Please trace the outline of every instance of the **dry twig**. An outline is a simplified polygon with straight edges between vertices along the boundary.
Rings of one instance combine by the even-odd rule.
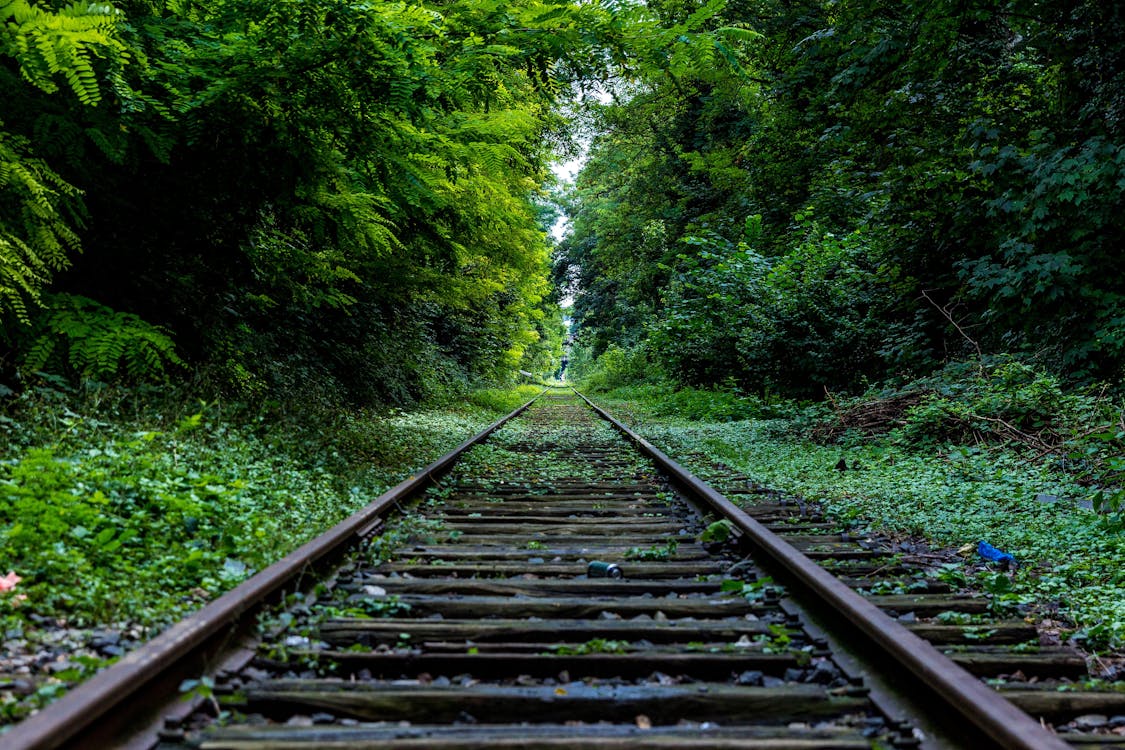
[[[936,301],[931,298],[926,290],[922,290],[921,296],[925,299],[939,311],[962,336],[967,341],[973,346],[977,353],[979,370],[982,376],[984,372],[983,353],[979,344],[972,338],[967,333],[957,321],[953,317],[948,308],[940,306]]]

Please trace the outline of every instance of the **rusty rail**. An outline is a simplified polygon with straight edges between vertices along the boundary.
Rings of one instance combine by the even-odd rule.
[[[1004,748],[1011,750],[1070,750],[1070,745],[1045,729],[1032,718],[942,654],[928,642],[910,632],[742,510],[642,437],[576,390],[576,394],[650,458],[685,490],[726,518],[744,533],[750,544],[767,555],[827,604],[845,616],[865,636],[945,700],[948,706]]]

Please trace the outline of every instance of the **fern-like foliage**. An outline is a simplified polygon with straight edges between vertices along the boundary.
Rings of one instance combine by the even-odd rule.
[[[27,324],[30,306],[39,304],[39,294],[55,272],[66,267],[68,254],[80,249],[73,219],[80,191],[61,178],[34,150],[30,138],[7,131],[0,120],[0,318],[14,318]],[[76,2],[53,11],[27,0],[0,0],[0,58],[6,66],[10,59],[22,79],[43,92],[54,93],[66,88],[82,105],[95,106],[101,99],[95,61],[99,57],[116,66],[123,65],[129,54],[116,34],[120,13],[107,3]],[[36,123],[36,139],[73,137],[79,132],[72,121],[43,112]],[[8,85],[19,83],[13,75],[5,79]]]
[[[65,204],[76,200],[81,192],[57,175],[46,162],[35,156],[30,139],[8,132],[0,121],[0,316],[29,322],[28,306],[38,304],[40,292],[54,272],[66,267],[68,254],[79,249],[79,239],[72,225],[64,218]],[[0,22],[6,27],[0,37],[0,57],[13,59],[23,80],[50,94],[59,90],[62,81],[83,105],[96,105],[100,98],[93,57],[110,56],[123,61],[126,50],[113,34],[118,18],[117,11],[107,4],[75,3],[53,12],[25,0],[0,0]],[[43,119],[44,127],[50,129],[52,125]]]
[[[81,377],[103,380],[121,377],[134,381],[159,379],[164,376],[169,366],[182,366],[183,362],[176,353],[174,343],[166,330],[148,323],[135,314],[116,311],[87,298],[75,295],[51,295],[45,301],[48,307],[35,318],[29,336],[30,342],[20,363],[22,371],[67,370]]]
[[[53,93],[59,89],[59,79],[63,80],[75,96],[84,104],[93,105],[101,99],[93,58],[107,56],[123,61],[127,54],[125,47],[115,35],[120,13],[109,3],[76,2],[53,12],[27,0],[0,0],[0,20],[6,23],[6,33],[0,37],[0,54],[15,58],[24,79],[46,92]]]
[[[24,139],[13,136],[0,129],[0,311],[26,322],[28,318],[28,302],[38,303],[40,291],[52,274],[66,266],[68,252],[78,249],[78,237],[60,215],[60,202],[78,195],[78,190],[64,181],[42,161],[30,156],[30,144]]]
[[[256,288],[249,290],[248,298],[264,310],[283,304],[287,309],[308,311],[323,308],[344,309],[355,303],[355,298],[345,289],[361,284],[362,280],[344,264],[349,260],[334,244],[324,244],[315,249],[304,234],[296,230],[283,230],[278,224],[274,215],[267,212],[253,233],[246,252],[253,264]],[[382,225],[376,223],[374,228],[383,229]]]

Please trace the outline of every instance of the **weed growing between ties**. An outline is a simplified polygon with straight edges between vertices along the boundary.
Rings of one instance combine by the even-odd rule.
[[[1093,649],[1125,647],[1125,537],[1113,515],[1101,515],[1084,507],[1108,492],[1071,469],[1065,461],[1031,461],[1025,448],[999,442],[994,445],[959,445],[947,442],[912,443],[889,437],[870,437],[825,445],[801,438],[808,418],[792,406],[787,417],[776,403],[766,410],[767,417],[729,419],[730,410],[724,406],[720,420],[697,420],[668,415],[668,404],[656,408],[637,398],[637,389],[627,389],[604,401],[612,413],[626,414],[640,433],[703,477],[718,477],[716,461],[746,474],[762,485],[823,503],[828,513],[845,525],[923,537],[943,546],[960,547],[983,539],[1015,555],[1021,564],[1011,580],[1002,574],[967,582],[993,594],[999,606],[1030,602],[1058,602],[1062,614],[1075,622],[1076,636]],[[683,402],[707,402],[707,394],[680,396]],[[732,399],[715,396],[721,406]]]
[[[375,499],[381,492],[455,446],[539,390],[491,391],[464,402],[406,412],[398,410],[341,412],[292,421],[248,414],[220,404],[158,402],[131,392],[88,391],[80,394],[42,387],[11,400],[0,420],[0,573],[12,573],[0,579],[0,625],[7,635],[0,674],[14,679],[18,689],[0,693],[0,720],[16,721],[170,623],[202,605]]]
[[[483,445],[475,447],[459,464],[458,471],[472,477],[474,482],[492,483],[496,485],[518,484],[541,488],[555,479],[583,480],[593,482],[652,472],[652,464],[624,444],[613,428],[587,411],[582,411],[583,419],[591,419],[589,424],[574,425],[567,417],[561,417],[556,421],[525,416],[511,422]],[[615,464],[605,464],[580,452],[591,447],[599,449],[610,448]],[[561,402],[587,410],[577,399]],[[528,443],[544,447],[534,450],[522,450]]]

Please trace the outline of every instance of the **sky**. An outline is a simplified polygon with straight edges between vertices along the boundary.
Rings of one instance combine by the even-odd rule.
[[[585,160],[585,153],[580,157],[563,162],[552,163],[551,169],[560,182],[572,183],[577,173],[581,168]],[[553,238],[557,241],[561,241],[569,229],[569,218],[563,213],[557,218],[550,231]]]
[[[574,158],[564,161],[552,163],[551,169],[560,182],[573,183],[575,177],[585,163],[590,142],[590,137],[580,138],[580,154]],[[592,89],[581,93],[581,97],[591,97],[604,105],[614,98],[600,85],[595,85]],[[566,234],[569,226],[569,220],[564,216],[560,216],[551,228],[551,234],[557,242]]]

